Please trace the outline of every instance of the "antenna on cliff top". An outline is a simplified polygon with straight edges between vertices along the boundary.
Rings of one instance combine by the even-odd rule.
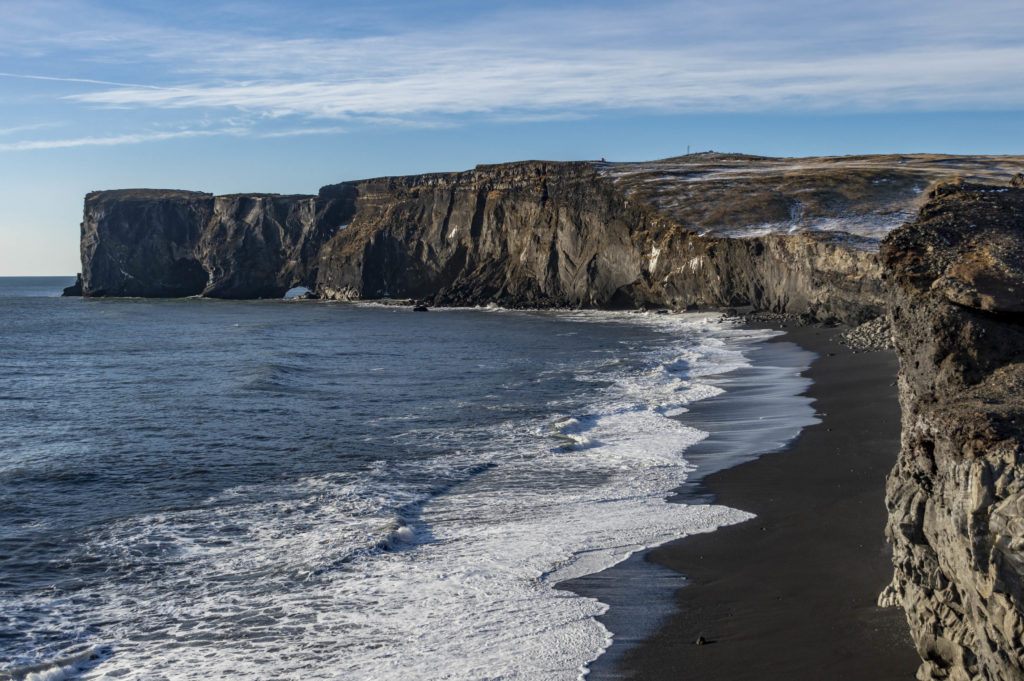
[[[688,143],[687,147],[687,151],[686,154],[689,155],[690,153],[690,146]]]

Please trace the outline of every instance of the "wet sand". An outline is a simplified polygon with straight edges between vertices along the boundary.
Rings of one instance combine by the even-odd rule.
[[[820,327],[793,327],[783,339],[819,354],[806,375],[814,380],[809,392],[822,423],[806,428],[789,448],[705,477],[689,494],[708,495],[719,503],[756,513],[756,519],[704,535],[695,535],[655,549],[643,559],[685,575],[686,587],[673,589],[676,609],[654,634],[615,654],[614,669],[601,668],[595,676],[656,681],[691,679],[706,681],[913,680],[919,661],[908,635],[903,610],[877,608],[876,599],[891,577],[890,549],[884,540],[884,483],[899,448],[900,423],[895,383],[898,364],[890,352],[853,352],[831,340],[838,331]],[[629,607],[641,614],[645,606],[636,602]],[[699,636],[708,643],[695,645]]]

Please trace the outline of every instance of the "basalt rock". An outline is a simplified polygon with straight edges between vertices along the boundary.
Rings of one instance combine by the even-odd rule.
[[[82,293],[86,296],[178,297],[201,293],[209,277],[193,254],[203,228],[212,214],[213,195],[195,192],[152,190],[118,190],[91,193],[86,196],[81,238],[82,274]]]
[[[497,304],[510,307],[622,307],[717,308],[745,306],[859,323],[881,313],[883,302],[880,261],[863,240],[846,234],[811,231],[738,239],[701,234],[642,200],[632,199],[591,163],[522,162],[477,168],[471,171],[367,180],[323,187],[317,196],[238,195],[217,197],[195,192],[130,190],[88,194],[82,231],[83,291],[84,296],[201,296],[232,298],[279,297],[292,286],[304,286],[326,299],[417,298],[435,305]]]
[[[1024,680],[1024,360],[1024,189],[958,185],[937,186],[917,219],[892,233],[881,247],[888,280],[893,333],[900,364],[899,390],[903,416],[902,450],[887,483],[888,539],[893,544],[895,575],[881,602],[905,607],[913,639],[924,661],[918,672],[919,680]]]
[[[72,285],[64,288],[62,292],[62,296],[67,297],[78,297],[82,296],[83,285],[82,274],[78,273],[76,280]]]
[[[216,196],[207,193],[166,190],[120,190],[89,193],[86,198],[82,231],[82,294],[88,296],[180,297],[198,295],[221,298],[280,297],[289,289],[315,277],[316,254],[333,233],[330,225],[344,219],[349,206],[343,197],[285,196],[264,194]]]

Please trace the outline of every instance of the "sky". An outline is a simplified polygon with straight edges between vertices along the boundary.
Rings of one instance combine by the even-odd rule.
[[[904,153],[1024,154],[1024,3],[1019,0],[863,0],[854,3],[825,0],[713,0],[604,2],[418,0],[246,2],[135,0],[0,0],[0,276],[73,274],[80,270],[78,245],[83,196],[91,190],[130,187],[180,188],[215,192],[313,193],[324,184],[376,176],[465,169],[475,165],[532,158],[647,160],[706,150],[784,156]]]

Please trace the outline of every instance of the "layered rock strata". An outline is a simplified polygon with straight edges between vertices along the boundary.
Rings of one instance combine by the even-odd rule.
[[[82,293],[86,296],[201,296],[233,298],[279,297],[291,287],[302,286],[327,299],[419,298],[437,305],[498,304],[513,307],[719,307],[742,306],[858,322],[878,315],[884,305],[878,255],[857,245],[865,240],[845,234],[813,231],[738,239],[699,234],[699,229],[662,214],[647,202],[632,199],[590,163],[524,162],[477,168],[467,172],[384,178],[326,186],[315,196],[240,195],[220,196],[192,192],[141,190],[95,192],[86,197],[82,237]]]
[[[888,537],[894,548],[895,576],[881,602],[905,607],[912,635],[922,659],[919,680],[1024,680],[1024,364],[1024,189],[967,186],[939,186],[914,221],[893,232],[882,245],[895,343],[901,366],[899,386],[903,418],[902,450],[887,483]]]

